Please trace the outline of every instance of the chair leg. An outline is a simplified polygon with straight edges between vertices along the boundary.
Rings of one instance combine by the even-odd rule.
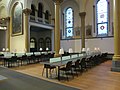
[[[51,79],[52,77],[51,69],[49,70],[50,76]]]
[[[43,77],[44,71],[45,67],[44,69],[43,67],[42,75]]]

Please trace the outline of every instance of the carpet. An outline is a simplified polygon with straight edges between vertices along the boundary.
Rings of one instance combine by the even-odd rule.
[[[11,70],[7,68],[0,67],[0,75],[1,75],[7,78],[7,79],[0,82],[0,90],[80,90],[76,88],[75,88],[62,85],[51,82],[38,78],[34,77],[24,74]]]

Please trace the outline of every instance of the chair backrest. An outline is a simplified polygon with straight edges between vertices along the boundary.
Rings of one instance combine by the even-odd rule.
[[[12,56],[11,59],[11,61],[17,61],[17,56]]]
[[[86,58],[82,58],[81,63],[80,61],[81,65],[87,64],[85,62]]]
[[[27,55],[22,55],[22,60],[23,60],[27,59]]]
[[[80,59],[78,59],[75,63],[75,67],[79,67],[79,65]]]
[[[66,70],[71,70],[72,66],[72,61],[68,61],[70,62],[67,62],[66,66]]]

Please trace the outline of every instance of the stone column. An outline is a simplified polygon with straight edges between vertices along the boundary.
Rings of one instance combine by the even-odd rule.
[[[8,17],[6,18],[7,26],[7,47],[9,50],[10,52],[10,17]]]
[[[113,11],[114,21],[113,19],[114,25],[114,54],[112,62],[112,69],[110,70],[115,71],[116,71],[120,72],[120,18],[119,20],[120,16],[120,7],[119,9],[120,4],[120,0],[114,0],[113,3]]]
[[[60,8],[60,3],[64,0],[53,0],[55,5],[55,38],[54,36],[55,40],[55,57],[59,56],[60,42],[60,14],[59,16]]]
[[[86,12],[82,12],[80,13],[79,13],[81,20],[81,30],[82,34],[81,32],[82,38],[81,36],[82,40],[80,41],[82,41],[81,45],[82,43],[82,48],[85,48],[85,20]]]
[[[28,53],[30,49],[29,40],[29,32],[28,31],[29,27],[28,23],[29,25],[29,16],[31,12],[31,11],[32,10],[27,8],[23,10],[23,12],[25,15],[25,25],[24,23],[25,29],[24,27],[25,31],[25,48]]]

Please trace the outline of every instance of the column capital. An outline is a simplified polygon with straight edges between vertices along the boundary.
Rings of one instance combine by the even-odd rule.
[[[56,4],[59,4],[63,2],[63,0],[54,0],[52,1]]]
[[[5,19],[6,21],[10,21],[10,17],[6,17]]]
[[[26,15],[28,15],[33,11],[31,9],[27,8],[25,9],[23,9],[23,13]]]
[[[80,12],[79,15],[81,17],[85,17],[86,13],[87,12]]]
[[[3,23],[8,23],[6,22],[10,21],[10,17],[5,17],[7,18],[0,18],[0,22]]]
[[[4,18],[0,18],[0,21],[6,21],[10,20],[10,17],[6,17]]]

